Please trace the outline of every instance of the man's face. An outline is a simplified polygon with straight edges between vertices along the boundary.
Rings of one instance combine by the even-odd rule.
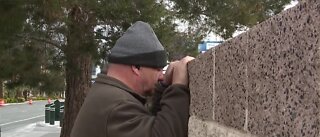
[[[140,69],[141,73],[141,77],[142,81],[141,80],[142,86],[142,88],[144,95],[151,95],[153,90],[155,87],[155,85],[158,81],[163,80],[163,76],[164,77],[162,72],[162,68],[155,68],[145,67],[141,67]]]

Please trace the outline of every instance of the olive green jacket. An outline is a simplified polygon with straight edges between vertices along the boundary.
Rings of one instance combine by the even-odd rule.
[[[99,74],[95,82],[92,86],[91,92],[89,92],[79,113],[72,129],[71,137],[187,137],[189,110],[189,102],[190,97],[188,87],[181,85],[172,85],[167,88],[163,88],[164,90],[159,104],[160,106],[158,112],[154,115],[144,106],[145,98],[135,93],[129,88],[121,82],[116,79],[107,76],[103,74]],[[157,89],[162,89],[158,84]]]

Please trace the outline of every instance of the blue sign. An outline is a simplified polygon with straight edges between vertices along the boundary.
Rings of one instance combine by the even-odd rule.
[[[198,45],[198,49],[199,53],[203,53],[211,48],[216,46],[222,43],[224,41],[203,41]]]

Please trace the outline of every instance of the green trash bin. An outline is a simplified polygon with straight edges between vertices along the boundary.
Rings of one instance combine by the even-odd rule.
[[[54,101],[55,107],[55,121],[60,121],[60,117],[59,119],[60,113],[60,102],[61,101],[58,100]]]
[[[50,107],[50,125],[54,125],[55,123],[55,104],[52,104]]]
[[[45,107],[45,123],[49,123],[50,119],[50,105],[52,104],[46,104]]]
[[[60,109],[60,127],[62,127],[62,123],[64,119],[64,106],[61,106]]]
[[[64,106],[64,103],[66,102],[62,101],[60,102],[60,106]]]

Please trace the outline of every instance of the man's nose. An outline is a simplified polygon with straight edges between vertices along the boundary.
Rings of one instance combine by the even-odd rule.
[[[158,81],[163,81],[164,79],[164,75],[161,70],[158,75],[160,75],[158,77]]]

